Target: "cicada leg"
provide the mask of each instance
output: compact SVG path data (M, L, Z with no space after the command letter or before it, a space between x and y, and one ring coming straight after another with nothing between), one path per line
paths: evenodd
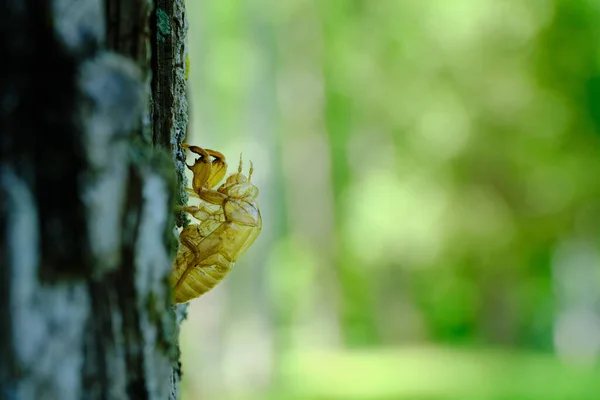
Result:
M226 174L227 169L227 165L225 157L222 153L209 149L204 150L215 159L211 163L211 174L205 186L210 189L218 185L221 180L223 179Z
M203 205L202 203L198 206L187 206L179 207L180 210L186 212L194 217L200 221L204 221L209 219L218 220L224 220L224 212L222 207L205 203Z
M196 159L193 165L186 164L187 168L191 170L193 174L192 185L194 191L197 192L201 190L207 183L211 176L212 164L211 166L210 155L204 150L196 146L191 146L184 144L181 146L191 151L194 153L199 155L200 157Z
M189 193L191 197L197 198L201 198L199 196L193 188L185 188L185 190Z
M200 147L191 145L183 144L182 147L200 156L197 160L196 158L194 165L185 165L192 171L194 175L192 183L193 191L197 193L199 191L206 188L209 189L214 187L222 180L226 173L227 169L227 165L225 157L222 153L208 149L204 149ZM214 160L210 161L210 157L214 157Z

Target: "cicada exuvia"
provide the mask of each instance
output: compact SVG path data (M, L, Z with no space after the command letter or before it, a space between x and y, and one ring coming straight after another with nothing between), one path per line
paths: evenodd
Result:
M191 196L199 201L199 205L189 205L181 208L199 222L190 224L183 229L179 235L180 243L171 277L176 303L184 303L202 295L218 284L228 273L239 258L254 242L262 229L262 220L256 199L258 195L258 188L251 183L253 168L252 162L247 176L242 173L242 161L241 156L237 173L230 174L223 184L214 189L226 174L227 166L224 155L215 151L194 146L183 145L198 156L193 165L187 167L193 172L192 187L187 189Z

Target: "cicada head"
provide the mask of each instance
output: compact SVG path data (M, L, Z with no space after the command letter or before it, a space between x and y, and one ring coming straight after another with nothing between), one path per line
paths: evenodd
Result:
M238 168L238 172L230 175L224 184L219 187L218 192L228 195L230 197L240 199L253 200L258 196L259 192L258 188L252 184L251 179L253 171L253 165L251 160L248 176L247 176L242 173L242 158L240 155L240 163Z

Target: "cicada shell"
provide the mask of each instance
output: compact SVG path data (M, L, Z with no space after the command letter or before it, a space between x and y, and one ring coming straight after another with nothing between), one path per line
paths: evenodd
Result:
M214 189L226 174L227 165L224 156L219 152L194 146L183 146L200 156L190 168L193 173L192 188L187 189L193 198L199 200L199 205L183 207L183 210L197 219L199 223L192 223L183 229L179 237L180 243L171 277L176 303L184 303L202 295L217 285L229 272L240 257L254 243L262 228L262 220L256 199L258 195L258 188L251 183L253 169L252 162L247 176L242 173L242 162L241 157L237 173L231 174L218 189Z

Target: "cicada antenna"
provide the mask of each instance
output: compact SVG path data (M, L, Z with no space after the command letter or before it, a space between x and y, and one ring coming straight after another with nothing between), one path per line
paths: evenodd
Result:
M241 174L242 172L243 161L242 160L242 153L240 153L240 158L238 170L238 174Z
M251 180L252 175L254 170L253 166L253 162L250 160L249 159L250 166L248 178L248 182L252 181Z

